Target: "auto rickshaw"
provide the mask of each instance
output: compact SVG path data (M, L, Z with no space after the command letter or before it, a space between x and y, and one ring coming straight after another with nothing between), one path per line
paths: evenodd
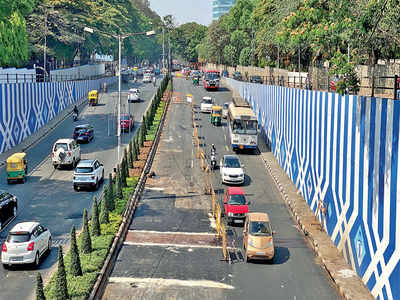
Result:
M88 97L88 103L90 107L90 105L94 106L98 104L98 91L96 90L91 90L90 92L89 90Z
M211 124L216 126L220 126L221 125L222 113L222 108L223 107L214 105L212 106L211 119Z
M193 79L193 85L197 85L198 87L199 83L199 76L194 76Z
M9 185L13 180L23 181L21 182L25 183L28 170L28 164L26 158L26 153L22 152L20 153L15 153L9 157L8 158L6 162L7 181Z

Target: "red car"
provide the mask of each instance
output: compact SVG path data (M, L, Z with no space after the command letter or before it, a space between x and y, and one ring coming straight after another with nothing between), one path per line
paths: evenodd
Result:
M122 131L130 131L133 129L134 125L134 118L132 114L121 114L120 122L121 130Z
M246 201L244 193L241 187L227 187L224 198L224 214L227 218L228 224L234 223L235 224L240 223L238 224L243 224L246 217L248 213L248 205L251 203Z

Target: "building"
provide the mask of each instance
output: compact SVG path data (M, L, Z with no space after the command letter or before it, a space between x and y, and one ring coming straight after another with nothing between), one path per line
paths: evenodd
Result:
M219 17L229 12L230 8L235 5L236 0L213 0L213 4L212 8L213 14L213 20L218 20Z

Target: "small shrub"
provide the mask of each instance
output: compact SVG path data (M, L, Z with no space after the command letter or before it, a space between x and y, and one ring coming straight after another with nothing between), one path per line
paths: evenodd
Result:
M100 229L99 217L98 204L96 196L95 196L93 200L92 209L91 228L92 229L91 232L93 236L98 236L101 234Z
M55 295L57 300L62 300L69 299L68 291L67 286L67 281L65 268L63 256L62 246L59 246L58 255L58 265L56 281L56 295Z
M92 249L91 237L90 235L88 223L88 214L86 208L84 209L83 220L83 230L81 236L82 242L81 249L82 253L89 254L87 253L91 253Z
M82 276L82 270L80 258L76 238L76 232L75 227L76 226L72 225L70 236L71 243L70 250L70 274L73 276Z
M104 197L103 196L100 206L100 220L99 220L101 224L108 224L109 222L109 212L106 198Z
M36 300L44 300L46 299L44 294L43 283L42 277L40 272L37 273L36 284Z

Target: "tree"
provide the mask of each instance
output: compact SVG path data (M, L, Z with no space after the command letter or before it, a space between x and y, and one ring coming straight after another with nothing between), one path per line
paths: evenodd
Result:
M110 196L110 197L114 197L115 192L114 189L114 184L112 176L112 173L109 173L108 188L108 192Z
M76 238L76 232L75 227L73 224L71 229L70 236L71 243L70 254L71 259L70 270L70 274L73 276L82 276L82 271L80 258Z
M88 222L88 214L86 208L84 209L83 220L83 230L81 234L81 237L82 241L81 248L82 253L88 254L92 252L92 244L91 239Z
M116 181L116 196L120 199L124 198L123 197L122 188L122 184L121 171L119 165L117 166Z
M43 283L42 277L40 272L37 273L36 284L36 300L44 300L46 299L44 294Z
M103 224L108 224L109 222L109 212L106 198L104 197L103 196L100 206L100 223Z
M139 153L140 152L138 142L136 138L134 141L134 148L133 157L134 161L137 161Z
M121 166L120 174L121 178L121 186L122 188L127 186L126 182L127 172L126 173L127 167L126 167L127 165L125 157L122 161Z
M62 246L59 246L58 255L58 267L56 277L56 299L58 300L62 300L69 299L69 297L67 285L67 281L65 267L63 257L63 253Z
M245 66L247 66L251 64L252 58L252 49L250 47L246 47L244 48L243 48L240 54L239 61L240 65Z
M104 197L109 211L113 211L115 208L114 194L109 191L111 190L105 189L103 195L103 199Z
M91 232L93 236L100 236L101 232L99 220L99 217L98 204L96 196L95 196L93 200L92 209L91 226L92 232Z
M128 160L128 166L129 168L133 168L133 152L134 150L133 145L133 141L131 141L129 145Z

